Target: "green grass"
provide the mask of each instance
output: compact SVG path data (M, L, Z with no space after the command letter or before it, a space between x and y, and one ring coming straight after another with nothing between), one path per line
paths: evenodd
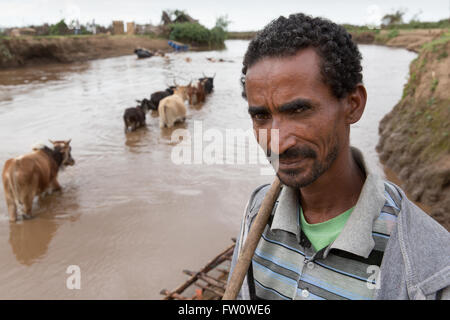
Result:
M443 51L438 55L437 60L441 60L448 57L448 55L447 51Z
M447 100L435 101L433 108L428 109L424 112L421 110L414 112L415 117L412 126L412 132L415 132L413 138L424 135L428 137L428 140L433 142L422 148L419 156L426 161L433 161L439 158L444 154L449 152L450 148L450 139L448 139L450 126L449 115L450 111L448 106L450 102L447 98Z
M389 40L390 39L397 37L399 35L399 31L396 29L394 29L390 31L387 36Z
M442 19L442 20L434 22L411 21L408 23L397 24L384 27L387 29L441 29L450 28L450 20L448 19Z
M6 47L4 43L0 43L0 59L4 61L7 61L12 59L13 57L11 53L7 47Z
M434 51L438 48L437 47L445 44L450 41L450 31L448 31L442 35L438 38L432 41L426 43L422 45L422 49L427 50Z
M409 80L407 83L404 87L403 93L402 95L402 99L406 98L408 95L412 95L415 93L416 85L416 73L414 72L412 72L410 76Z
M436 100L435 97L430 97L427 102L427 106L430 107L434 104L435 104Z
M430 89L432 90L430 91L434 93L439 82L440 81L436 78L432 80L431 87Z

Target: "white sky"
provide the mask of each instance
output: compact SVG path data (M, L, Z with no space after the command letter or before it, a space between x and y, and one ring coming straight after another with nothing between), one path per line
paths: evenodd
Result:
M228 29L232 31L239 31L258 30L273 19L281 15L299 12L327 18L337 23L365 24L369 23L378 24L383 15L398 9L405 9L406 13L404 17L407 22L415 15L422 21L435 21L450 17L450 0L281 0L275 1L253 0L166 0L162 1L142 0L0 0L0 26L4 27L19 26L25 26L33 24L54 23L63 18L68 22L77 17L82 24L95 18L95 22L102 25L109 25L112 20L119 20L158 24L160 20L163 9L180 9L185 10L193 17L209 28L213 26L217 17L226 14L232 22Z

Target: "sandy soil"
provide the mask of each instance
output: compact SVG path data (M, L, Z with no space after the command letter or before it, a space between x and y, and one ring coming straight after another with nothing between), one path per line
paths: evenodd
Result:
M425 43L429 42L438 38L445 33L445 30L439 29L419 29L417 30L399 30L398 36L394 37L386 42L385 45L395 47L400 47L417 52L419 52L421 48ZM382 37L390 32L386 30L381 32Z

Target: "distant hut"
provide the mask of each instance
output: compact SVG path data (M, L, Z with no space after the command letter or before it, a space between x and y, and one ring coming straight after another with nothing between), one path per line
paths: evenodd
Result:
M136 27L135 29L135 23L133 22L127 22L127 35L134 35L136 33L135 31Z
M198 20L194 19L189 15L183 12L180 12L177 16L173 21L173 23L183 23L187 22L192 23L198 23Z
M116 35L120 35L124 34L124 25L123 21L113 21L113 34Z
M36 30L33 28L16 28L11 30L9 35L12 37L27 36L32 36L36 35Z
M163 25L167 25L172 23L172 21L169 15L166 11L163 11L162 14L161 20Z
M198 20L195 19L183 11L176 10L172 13L175 17L172 21L169 14L165 11L162 12L162 15L161 20L163 25L166 25L174 23L183 23L187 22L194 23L198 23Z

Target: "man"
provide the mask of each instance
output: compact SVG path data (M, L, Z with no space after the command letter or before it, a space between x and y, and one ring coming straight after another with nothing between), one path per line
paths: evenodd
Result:
M259 143L259 130L264 129L268 132L267 142L270 146L271 130L278 129L279 138L277 175L283 185L271 216L257 247L239 296L243 299L448 299L450 295L450 239L447 231L410 201L399 187L374 175L366 165L361 152L349 145L350 126L362 117L368 95L362 83L361 55L345 29L327 20L297 14L272 21L251 42L244 58L242 82L254 128ZM254 191L247 206L233 258L232 269L235 265L250 227L269 187L265 184Z

